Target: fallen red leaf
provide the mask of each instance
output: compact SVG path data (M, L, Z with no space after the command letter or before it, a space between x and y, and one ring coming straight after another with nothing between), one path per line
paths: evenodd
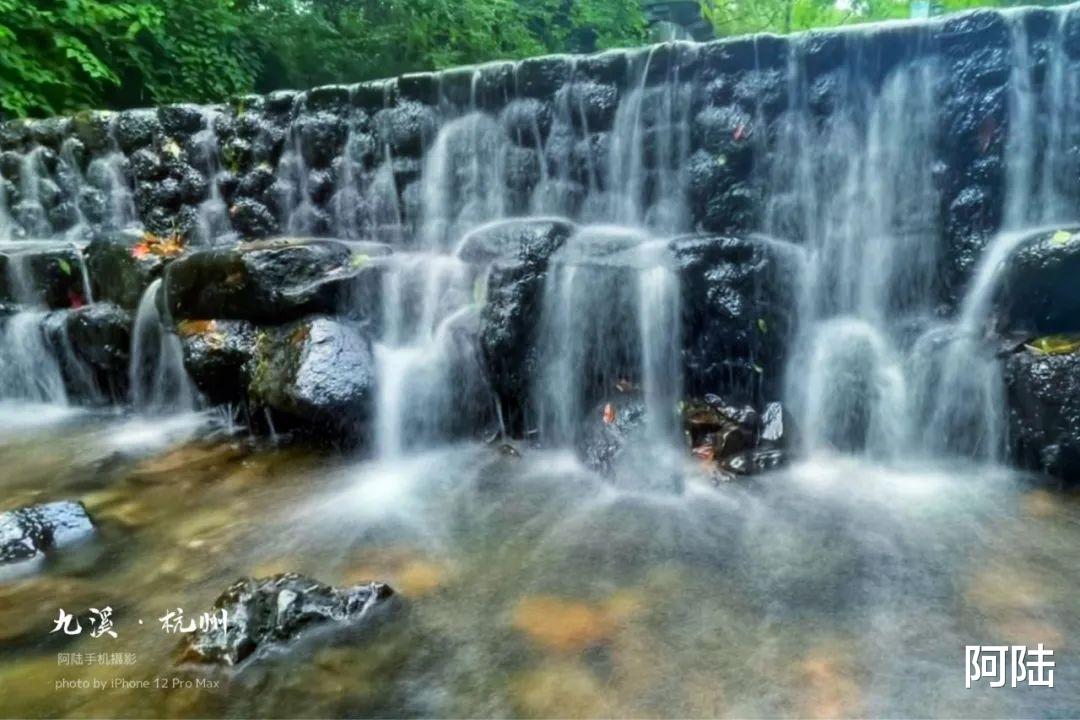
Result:
M735 141L740 141L747 137L749 133L747 127L743 124L739 124L735 129L733 135Z
M705 445L697 446L692 449L692 455L700 460L711 461L715 459L715 452L713 447L710 443Z
M608 403L604 405L603 416L603 422L610 425L616 421L616 413L613 404Z
M69 304L72 309L78 309L85 306L85 298L78 292L69 288L68 295Z

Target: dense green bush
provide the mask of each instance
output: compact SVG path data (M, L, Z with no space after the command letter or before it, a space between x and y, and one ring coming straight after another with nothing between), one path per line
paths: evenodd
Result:
M760 32L786 33L845 24L911 17L913 6L920 4L907 0L753 0L700 0L703 15L711 22L717 35L721 36ZM1000 7L1022 5L1061 5L1074 0L933 0L921 4L932 8L936 15L978 7Z
M502 58L518 58L546 52L584 51L643 42L645 28L638 0L129 0L0 0L0 113L11 116L51 114L89 107L126 107L182 100L203 101L223 100L238 93L359 80Z
M502 58L511 59L549 52L587 51L644 42L643 0L125 0L0 0L0 116L48 115L90 107L118 108L176 101L221 101L240 93L361 80ZM910 15L911 0L700 0L702 11L720 35L762 31L786 32L813 27ZM937 8L945 11L980 5L1018 4L1012 0L936 0Z

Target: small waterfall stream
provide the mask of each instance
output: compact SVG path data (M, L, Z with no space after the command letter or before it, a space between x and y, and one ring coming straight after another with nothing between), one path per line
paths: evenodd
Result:
M392 716L1063 716L1077 705L1074 598L1080 578L1069 563L1080 529L1075 501L1023 483L1006 454L1012 418L1002 370L1006 335L999 294L1011 291L1010 263L1029 239L1076 226L1080 192L1080 47L1075 48L1080 9L984 13L953 27L948 20L704 44L676 43L578 58L542 58L242 100L242 108L177 106L117 118L89 115L68 139L28 134L0 156L0 453L13 459L12 497L37 502L45 492L84 501L101 536L17 587L1 620L134 586L144 591L115 599L122 638L165 600L193 615L237 578L300 571L337 586L384 579L406 603L373 633L334 638L332 623L290 645L276 636L221 680L247 692L119 692L109 707L54 691L52 681L102 669L51 663L52 644L91 653L95 639L45 636L41 616L0 661L0 676L23 682L14 710L33 717L121 707L128 714ZM1058 648L1060 691L966 692L959 659L967 642L1033 642ZM146 675L176 663L176 637L149 631L134 646ZM79 408L70 433L6 433ZM92 332L121 352L88 358L78 342ZM246 411L273 441L233 436ZM112 263L132 271L134 289L113 282ZM724 462L766 460L743 476ZM96 412L110 400L133 412ZM221 424L202 409L220 401Z
M160 296L163 286L160 277L148 286L139 302L132 328L129 377L130 399L134 409L147 414L161 414L190 411L197 407L198 399L184 366L182 346L171 325L162 316L160 308L164 301Z

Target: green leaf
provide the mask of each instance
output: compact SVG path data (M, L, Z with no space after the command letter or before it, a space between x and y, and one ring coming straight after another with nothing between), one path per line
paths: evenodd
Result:
M757 326L759 330L762 334L768 334L768 326L764 318L758 318L756 322Z
M362 253L357 253L351 256L350 267L354 269L358 269L367 266L371 260L370 256Z
M71 264L64 258L60 258L57 262L60 269L64 274L70 276L72 272Z
M1036 338L1024 346L1036 354L1041 355L1061 355L1070 354L1080 349L1080 335L1070 335L1060 334Z
M1056 245L1064 245L1068 243L1074 235L1070 232L1065 230L1057 230L1051 238L1051 242Z

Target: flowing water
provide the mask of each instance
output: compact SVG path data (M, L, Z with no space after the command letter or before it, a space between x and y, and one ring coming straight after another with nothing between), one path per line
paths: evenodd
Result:
M670 240L693 230L689 175L695 71L664 69L664 51L694 57L698 46L680 45L626 53L622 94L608 103L593 96L604 89L575 71L556 93L547 126L535 121L535 100L521 96L492 113L481 102L482 67L473 70L467 100L452 103L441 84L438 126L418 167L371 141L360 120L347 127L326 212L315 201L324 177L300 122L291 124L273 186L283 231L394 243L393 255L357 255L382 289L373 338L377 375L372 451L364 459L241 437L199 407L155 280L134 312L130 374L131 415L67 408L65 381L28 283L0 336L0 458L8 469L3 508L66 497L81 499L100 526L93 541L50 558L41 574L0 584L0 716L277 716L1070 716L1080 705L1074 549L1080 541L1080 507L1072 496L1040 489L999 462L1005 426L1001 371L985 338L1000 269L1033 229L1073 221L1077 83L1065 70L1063 22L1053 30L1045 82L1037 83L1025 24L1015 21L1012 31L1003 228L983 249L954 309L944 299L945 233L939 184L944 122L934 61L903 62L878 84L856 66L840 79L836 106L822 116L799 41L791 54L774 148L756 136L758 182L766 190L758 240L799 257L798 315L782 398L802 431L795 463L745 484L713 485L681 445L683 293ZM314 633L244 669L216 672L174 667L176 637L162 632L158 618L175 607L197 616L236 578L298 571L332 584L382 579L398 590L403 607L379 623L341 637ZM475 328L487 297L488 262L465 260L468 240L518 219L553 217L576 228L551 260L537 308L536 370L527 389L529 442L476 443L477 431L501 430L501 409L482 372ZM646 428L613 480L586 469L572 451L581 426L617 386L641 395ZM1041 643L1056 651L1056 688L964 689L964 645ZM108 220L74 220L125 228L136 216L122 155L115 147L72 181L107 198ZM196 140L210 189L199 210L201 238L220 242L231 231L217 183L222 169L212 110ZM108 604L116 611L117 640L48 633L59 608L78 612ZM6 240L44 232L33 181L12 207L0 181L0 231ZM151 680L163 676L169 689L57 689L58 680ZM130 665L62 665L57 653L97 654L105 647L134 655ZM22 161L21 183L40 176L40 156L30 151ZM188 687L183 679L221 679L221 688Z
M161 308L166 302L159 296L163 291L161 279L157 279L148 286L140 301L133 321L129 373L130 404L138 411L153 414L192 411L197 404L197 394L183 365L183 352L180 339L162 316Z

